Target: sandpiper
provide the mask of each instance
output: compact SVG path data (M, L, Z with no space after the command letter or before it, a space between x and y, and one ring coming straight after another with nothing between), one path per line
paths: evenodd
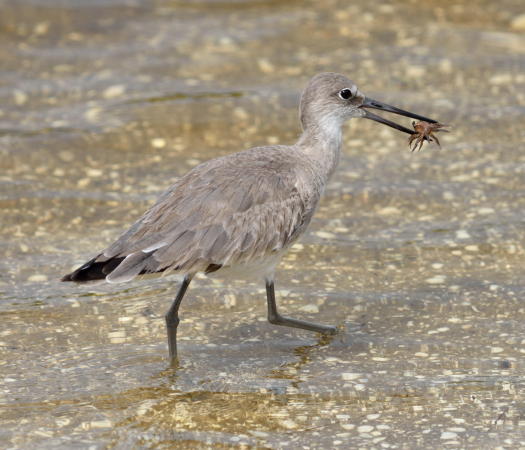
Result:
M182 274L184 278L176 296L165 317L167 328L170 359L177 360L177 334L179 306L194 275L199 272L238 277L254 275L265 281L269 323L293 327L326 334L335 334L336 327L281 316L277 309L274 291L274 274L281 257L305 231L313 216L326 184L339 163L342 140L342 124L352 118L368 118L412 135L416 132L373 113L369 109L381 110L432 123L436 121L366 97L350 79L338 73L321 73L311 79L303 92L300 103L301 136L295 144L257 147L207 161L195 167L166 190L154 205L111 245L92 259L61 279L79 283L102 280L112 283L127 282L140 275L173 272Z

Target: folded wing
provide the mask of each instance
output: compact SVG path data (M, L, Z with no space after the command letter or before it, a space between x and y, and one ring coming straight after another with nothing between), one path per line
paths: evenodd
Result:
M160 272L170 270L185 272L214 271L221 267L250 261L284 249L294 241L310 220L318 198L311 198L297 187L297 168L279 147L254 149L209 161L196 167L166 191L152 207L125 233L102 253L88 263L110 282L125 282L140 274ZM266 152L262 159L260 152Z

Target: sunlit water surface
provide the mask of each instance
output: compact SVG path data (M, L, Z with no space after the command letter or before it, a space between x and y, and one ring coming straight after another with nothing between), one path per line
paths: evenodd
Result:
M0 50L0 296L0 440L7 448L163 448L250 447L267 448L438 447L505 448L525 446L525 269L525 131L525 20L521 0L465 2L271 1L0 0ZM355 120L345 128L344 156L308 233L281 263L277 281L279 305L289 315L339 325L339 335L324 340L312 333L267 324L264 286L201 278L193 282L181 309L180 368L169 368L163 316L177 290L177 278L167 277L112 286L83 286L59 284L58 278L107 245L179 176L203 160L256 145L293 142L298 135L297 107L300 90L311 75L328 70L346 73L370 96L451 123L454 132L441 136L442 148L426 145L421 153L409 153L405 135L369 121Z

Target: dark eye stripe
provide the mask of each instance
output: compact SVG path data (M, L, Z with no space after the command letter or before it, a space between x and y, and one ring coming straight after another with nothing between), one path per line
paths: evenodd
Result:
M347 88L343 89L339 92L339 95L341 98L346 100L351 98L352 97L352 93L350 89L345 89Z

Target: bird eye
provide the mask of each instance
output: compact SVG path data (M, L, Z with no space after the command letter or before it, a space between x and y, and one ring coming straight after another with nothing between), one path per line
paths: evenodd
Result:
M346 100L350 99L353 95L350 89L346 88L344 89L342 89L339 93L339 97L345 100Z

